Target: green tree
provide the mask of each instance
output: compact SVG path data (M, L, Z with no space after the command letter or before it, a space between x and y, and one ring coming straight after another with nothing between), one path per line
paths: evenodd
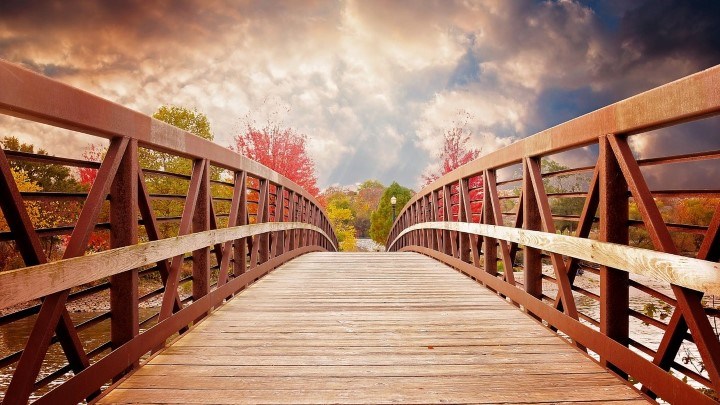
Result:
M153 118L162 121L193 134L206 140L213 141L214 139L207 116L203 113L180 106L163 105L153 114ZM141 148L139 155L139 159L141 166L149 169L158 170L162 170L176 173L189 174L191 169L192 163L189 159L182 158L161 152Z
M584 192L588 188L582 184L589 184L590 178L588 174L563 174L543 179L547 194L558 193ZM550 198L551 211L554 215L573 216L579 216L582 212L584 205L585 197L580 197L566 196L564 197L554 197ZM543 158L541 161L541 169L542 173L551 173L569 169L569 167L561 164L551 159ZM565 234L573 233L577 226L577 222L568 220L558 220L555 224L557 230Z
M397 182L393 182L383 193L377 208L371 215L370 237L379 244L385 244L388 235L392 224L392 207L390 203L391 196L395 196L397 200L396 205L396 212L398 215L402 208L412 197L414 193L411 189L401 186Z
M169 105L162 105L153 115L154 118L189 132L199 137L212 141L214 138L207 116L203 113L199 112L195 109L191 110L185 107Z
M163 105L153 114L154 118L189 132L197 136L210 141L214 139L208 118L204 113L179 106ZM141 148L139 152L139 162L143 168L185 175L191 174L192 166L192 160L157 151ZM146 182L149 193L168 195L186 195L189 185L189 181L170 176L151 174L146 174ZM177 217L181 215L184 204L183 200L173 199L163 199L152 202L157 217ZM211 184L212 195L216 197L230 197L232 192L229 188L221 185ZM166 222L161 225L164 236L171 236L177 232L178 223ZM216 180L221 179L221 170L217 168L211 168L211 179ZM226 211L228 203L215 203L219 211Z

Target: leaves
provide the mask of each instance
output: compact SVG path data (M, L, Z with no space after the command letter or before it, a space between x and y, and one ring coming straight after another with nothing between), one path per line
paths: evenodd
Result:
M372 212L377 208L385 188L381 183L375 180L367 180L359 185L357 193L353 201L353 205L355 214L355 226L360 237L368 237L370 229Z
M317 178L315 174L315 163L308 153L307 148L307 136L298 132L291 128L285 128L269 122L263 128L258 128L251 124L247 124L244 131L234 137L235 145L231 149L276 171L299 185L312 195L316 196L320 193L317 184Z
M371 218L370 237L379 244L385 244L388 235L393 221L392 207L390 203L391 196L395 196L397 200L395 208L396 215L400 213L405 204L411 199L414 193L411 189L401 186L397 182L393 182L384 192L381 198L377 209L372 213Z
M30 162L12 161L10 164L12 170L24 172L27 176L28 180L33 182L40 186L43 191L62 192L82 191L82 187L72 175L71 170L67 167L59 165ZM20 143L17 137L5 137L0 140L0 145L3 149L29 153L34 153L40 155L49 155L46 151L42 149L35 150L34 145L30 144Z
M335 191L327 197L327 211L328 219L331 223L338 239L339 245L341 251L352 251L356 250L356 242L355 235L356 231L354 225L354 216L350 206L351 202L348 193Z
M153 114L153 118L157 119L184 130L204 139L212 141L214 137L211 130L209 121L206 115L194 109L191 110L185 107L170 105L163 105Z
M467 113L459 110L458 115L465 115L463 123L455 122L452 127L443 134L443 150L437 154L437 160L441 162L441 166L439 171L431 172L426 172L422 177L424 186L429 184L443 175L477 158L481 152L481 148L473 148L468 144L472 135L472 131L468 127L468 120L472 117Z

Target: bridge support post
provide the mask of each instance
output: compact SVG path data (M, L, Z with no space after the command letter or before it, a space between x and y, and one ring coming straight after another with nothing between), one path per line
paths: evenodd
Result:
M629 214L628 195L628 186L616 159L610 147L607 137L603 136L599 140L599 213L600 217L599 236L600 241L627 245L629 240L628 225ZM600 329L602 333L624 345L628 346L629 332L629 273L605 266L600 266ZM627 374L620 371L605 359L601 358L601 364L626 378Z
M497 275L497 240L483 235L482 251L484 260L484 268L486 272L492 275ZM492 210L492 205L490 193L487 192L487 172L483 172L483 179L484 189L482 210L483 208L482 223L490 225L494 225L494 216Z
M138 146L136 140L131 140L128 144L111 187L110 224L111 222L110 237L111 248L116 248L138 244L138 184L137 180L138 156ZM115 275L110 278L111 334L112 349L116 349L139 334L138 295L138 271L135 269ZM126 372L138 365L136 361Z
M522 185L523 201L523 229L530 230L541 230L541 217L537 199L533 197L535 194L532 183L528 159L540 159L532 157L529 157L523 160L523 181ZM542 298L542 273L541 250L525 246L523 249L524 273L524 284L526 292L537 298Z
M247 188L246 183L247 179L245 171L235 172L235 187L239 193L239 199L237 208L238 212L236 223L231 225L241 226L247 224ZM235 277L239 276L245 272L247 267L247 239L245 238L233 241L234 252L233 263L233 270Z
M199 180L200 184L195 210L193 214L192 225L193 232L202 232L210 229L210 197L209 178L210 166L208 161L204 160L202 164L206 165ZM193 259L193 279L192 284L193 298L194 302L208 294L210 286L209 253L210 247L207 247L193 251L192 255Z

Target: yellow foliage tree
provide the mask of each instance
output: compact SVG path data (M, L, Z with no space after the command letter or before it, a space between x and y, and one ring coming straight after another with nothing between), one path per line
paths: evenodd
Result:
M0 243L0 270L12 269L22 267L23 263L16 249L7 242ZM22 170L17 170L11 169L14 180L17 185L20 192L29 192L40 191L42 188L36 183L30 180L26 172ZM40 213L40 208L36 202L32 201L25 204L26 208L31 219L34 224L43 222ZM0 232L6 232L10 230L3 214L0 218Z
M355 238L356 230L354 226L354 216L350 208L350 201L347 195L340 193L336 193L328 200L327 211L328 218L334 228L339 244L340 251L356 251L356 240Z

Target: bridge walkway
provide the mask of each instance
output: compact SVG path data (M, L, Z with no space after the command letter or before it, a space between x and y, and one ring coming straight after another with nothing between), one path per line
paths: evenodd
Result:
M100 403L520 403L604 403L623 404L646 403L643 397L570 345L490 291L448 267L422 255L410 253L311 253L289 262L245 290L102 397Z

